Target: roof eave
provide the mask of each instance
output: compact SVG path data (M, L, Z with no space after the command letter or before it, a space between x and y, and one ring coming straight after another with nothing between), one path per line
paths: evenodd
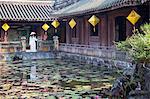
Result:
M91 13L102 13L103 12L115 10L121 8L125 7L129 7L141 5L142 4L135 3L133 4L124 4L119 6L115 6L107 8L101 9L98 8L90 9L82 11L70 13L60 14L52 14L59 17L60 19L62 17L75 16L82 14Z
M57 19L57 18L44 19L12 19L4 18L0 18L0 21L38 21L36 22L40 21L44 21L42 22L49 21L53 21Z

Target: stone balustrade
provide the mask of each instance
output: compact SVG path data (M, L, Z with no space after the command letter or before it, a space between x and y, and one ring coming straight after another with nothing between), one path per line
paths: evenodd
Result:
M21 50L21 46L22 48L21 44L22 43L18 41L14 41L12 42L0 42L0 53L9 53L20 52Z
M128 54L129 53L119 51L115 49L117 48L113 47L107 46L102 46L86 45L74 44L70 44L60 43L60 45L59 50L65 52L74 53L78 54L91 56L105 58L117 59L121 60L125 60L129 59Z
M0 42L0 53L12 53L26 51L22 49L24 48L23 47L21 42L19 41L13 41L9 42ZM37 51L43 51L47 52L48 51L52 51L53 49L53 41L40 41L40 39L37 43Z
M37 45L37 51L52 51L53 49L53 41L46 41L38 40Z

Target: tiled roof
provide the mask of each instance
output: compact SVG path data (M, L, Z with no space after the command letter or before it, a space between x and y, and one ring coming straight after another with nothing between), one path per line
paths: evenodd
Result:
M15 21L19 20L17 21L21 20L34 21L49 21L55 19L49 14L53 11L52 10L51 4L47 3L36 2L32 3L34 2L16 2L4 1L0 1L0 20L14 20L12 21L17 20Z
M4 1L15 2L13 1L20 2L53 2L55 0L0 0L0 1Z
M106 9L110 9L115 7L117 8L125 6L129 6L138 5L148 1L150 0L80 0L80 1L74 4L64 8L58 11L53 13L54 14L62 16L72 15L76 14L80 14L93 11L100 11L98 10L105 11Z
M80 0L56 0L54 4L54 9L59 10L57 9L61 9L74 3L78 2Z

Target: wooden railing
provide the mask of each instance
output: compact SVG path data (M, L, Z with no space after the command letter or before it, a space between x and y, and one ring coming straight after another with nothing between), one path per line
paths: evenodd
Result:
M12 42L0 42L0 53L7 53L20 52L22 49L21 44L22 43L18 41L14 41Z
M88 45L72 44L67 44L61 43L59 49L61 51L66 52L79 54L84 55L94 56L96 57L109 58L123 60L127 60L129 59L128 54L127 52L123 52L116 50L116 49L115 47L105 46L100 46Z

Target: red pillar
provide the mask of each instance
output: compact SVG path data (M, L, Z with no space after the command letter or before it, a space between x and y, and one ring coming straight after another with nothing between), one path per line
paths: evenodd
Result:
M66 23L66 43L71 43L71 37L70 28L68 24L68 20Z
M5 31L4 36L4 42L7 42L8 40L8 35L7 31Z
M84 40L84 44L88 45L89 43L89 35L90 37L89 30L89 24L87 20L89 19L85 18L84 19L84 23L86 23L82 25L84 25L84 29L83 27L84 31L83 31L85 39Z
M108 44L108 20L107 15L103 15L105 16L102 16L100 21L101 23L101 29L100 32L101 30L100 40L101 42L101 46L107 46Z
M80 20L80 30L81 36L80 34L81 38L80 36L81 44L84 44L84 37L85 39L84 34L84 19L82 17Z

